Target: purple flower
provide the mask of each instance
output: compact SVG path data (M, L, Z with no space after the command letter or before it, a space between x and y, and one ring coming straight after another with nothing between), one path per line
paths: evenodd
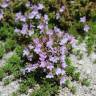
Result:
M44 7L44 5L42 4L38 4L38 10L42 10Z
M28 49L29 48L25 48L23 51L23 56L28 56L30 53Z
M80 22L84 22L82 23L86 22L86 16L84 16L80 18Z
M26 3L25 5L27 8L30 7L30 2Z
M45 37L44 38L43 36L42 41L44 44L47 40L47 38Z
M40 25L36 27L39 28L37 29L44 30L44 24L38 24Z
M1 7L4 8L8 7L9 4L8 3L4 1L2 4L0 4Z
M42 18L41 17L41 14L37 14L35 18L38 19Z
M14 32L19 33L20 31L20 29L15 28Z
M64 75L66 74L65 70L62 69L61 75L65 76Z
M41 52L41 48L39 47L35 47L34 51L38 54Z
M35 27L35 26L31 24L29 26L30 31L31 30Z
M45 28L45 25L44 24L40 24L36 27L39 29L40 29L40 33L43 33Z
M26 16L22 15L21 11L20 13L19 11L17 14L16 12L16 17L15 19L16 23L18 19L19 20L23 22L27 21L26 20Z
M34 5L32 5L31 9L34 11L38 11L38 7L35 3Z
M16 16L15 20L17 23L17 20L20 20L21 16L21 12L17 12L19 13L16 13Z
M35 45L37 46L35 47L41 48L42 46L43 45L39 43Z
M33 71L38 68L38 64L32 64L34 65L29 65L25 68L25 72L26 70L29 74L32 70Z
M65 7L65 6L62 6L59 11L62 13L63 11L64 13Z
M68 38L69 40L70 36L68 33L67 33L65 33L63 38Z
M54 27L54 31L59 38L61 39L64 34L65 33L61 31L58 27Z
M40 67L45 68L46 66L46 62L45 61L41 61L40 63Z
M65 62L64 62L61 64L62 68L66 68L67 66Z
M65 38L65 37L61 40L60 45L65 45L66 42L67 44L68 38Z
M57 68L56 71L56 75L60 75L62 72L61 68Z
M58 33L61 31L60 29L55 26L54 29L55 32Z
M71 44L72 44L76 43L76 39L72 36L71 35L69 39L70 43Z
M48 56L44 53L40 53L39 55L40 57L38 58L42 61L43 59L43 62L46 58Z
M31 36L34 34L34 30L28 30L28 35Z
M50 48L51 48L53 44L53 40L51 38L46 44L47 47Z
M60 59L58 57L54 56L50 56L49 59L51 62L56 63L58 63L56 62Z
M44 16L44 20L47 21L48 21L48 15L45 14Z
M47 66L47 70L48 68L51 72L54 67L52 64L51 64Z
M65 82L65 77L62 77L60 80L60 85L64 84Z
M26 20L26 18L23 14L20 18L20 21L25 22Z
M62 37L64 33L61 31L57 33L57 35L59 38L63 38Z
M58 20L60 18L60 14L58 13L56 13L56 19Z
M51 50L48 51L51 52L53 56L53 55L58 53L58 48L55 47L53 48L53 47L50 47ZM59 57L57 56L57 57ZM58 59L60 59L58 58Z
M46 75L46 78L54 78L54 75L52 73L48 73L50 74Z
M28 46L30 50L34 48L34 46L30 44Z
M38 11L33 10L28 16L29 19L33 19L38 13Z
M23 24L23 25L22 29L20 33L24 34L23 35L27 34L28 29L28 25L27 24Z
M48 30L46 33L47 35L52 36L53 34L53 30Z
M3 17L3 13L0 13L0 21Z
M34 43L38 45L39 43L39 39L38 38L34 38L33 41Z
M85 25L83 29L85 32L88 32L90 28L88 25Z
M65 62L65 55L63 55L65 54L61 55L60 59L62 63Z
M28 16L29 19L32 19L36 16L32 13L30 13Z
M61 46L60 48L60 52L63 56L65 54L66 50L67 50L65 46Z
M6 0L4 1L9 2L11 0Z
M53 63L55 58L52 56L50 56L49 58L50 62L51 60Z
M28 57L27 55L28 60L31 61L32 61L32 59L33 55L29 55Z

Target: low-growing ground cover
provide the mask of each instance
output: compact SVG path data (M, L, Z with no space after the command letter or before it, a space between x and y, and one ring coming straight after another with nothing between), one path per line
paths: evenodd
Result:
M60 86L65 87L67 87L74 95L76 91L76 87L75 87L73 82L75 81L83 85L89 86L90 80L88 80L86 76L81 78L81 73L76 66L78 65L73 63L70 57L70 55L75 54L80 61L83 58L82 49L78 48L80 43L84 42L87 46L87 53L88 57L92 52L96 51L96 16L96 8L95 6L96 2L93 0L72 0L74 1L68 0L21 0L1 0L0 3L0 58L2 59L4 55L4 54L8 54L9 52L13 52L13 54L5 63L1 68L0 66L0 80L3 81L5 86L9 84L14 81L18 80L19 85L20 84L19 88L16 93L15 91L12 96L18 96L21 94L28 94L28 89L33 89L32 93L31 93L27 96L53 96L58 95L60 87ZM4 77L9 76L8 79ZM11 74L13 76L10 78ZM38 85L37 87L35 86Z

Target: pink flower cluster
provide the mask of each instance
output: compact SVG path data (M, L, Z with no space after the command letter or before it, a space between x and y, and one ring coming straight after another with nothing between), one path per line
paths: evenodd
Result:
M30 10L31 11L24 14L21 13L23 12L19 12L15 14L15 23L21 22L22 24L22 28L21 29L15 28L15 32L18 33L22 34L23 35L32 36L34 33L34 26L36 29L36 26L39 30L40 28L41 34L43 32L45 25L44 27L44 23L40 23L42 18L44 19L44 22L47 23L48 23L47 20L48 22L48 17L45 13L44 18L42 15L42 14L38 11L43 10L44 6L43 4L31 5L30 7L30 3L29 1L26 5L26 8L27 6ZM40 25L35 26L37 25L33 26L35 25L31 23L34 23L31 21L35 19L38 20L38 24ZM27 22L28 20L30 23L29 25Z
M66 58L66 54L68 54L69 50L68 46L66 45L71 45L72 48L75 48L76 46L76 41L74 37L63 31L56 26L55 25L53 29L49 28L48 23L49 25L49 19L50 19L47 13L42 14L41 11L46 7L42 4L40 4L34 5L30 4L30 2L28 2L27 4L26 2L26 7L30 9L30 11L25 13L22 13L20 10L19 12L15 14L15 17L14 22L16 23L20 22L22 24L22 28L17 28L16 26L15 31L16 33L21 34L25 36L31 36L36 34L36 30L39 30L39 33L37 33L41 35L36 38L32 38L32 41L23 51L23 56L27 58L29 64L28 64L24 70L28 72L30 72L36 70L38 68L42 68L44 72L46 72L47 73L46 78L54 78L56 75L59 78L60 82L60 84L64 84L66 75L65 69L67 65L65 60ZM60 11L56 13L56 18L58 19L60 18L60 14L65 11L65 6L61 6L60 10L57 11ZM9 0L5 0L4 5L3 3L3 8L6 8L8 5ZM0 21L3 17L3 13L0 13ZM38 23L34 25L33 22L35 20L37 20ZM36 58L35 62L34 63L34 58ZM36 56L33 54L36 54L37 57L33 57Z
M26 56L27 58L30 62L28 66L26 66L25 71L26 69L28 73L29 72L33 71L38 68L41 68L45 71L43 72L47 72L46 78L55 78L53 77L58 76L60 80L60 84L63 84L65 80L64 78L66 77L65 69L67 65L65 60L66 56L67 52L68 54L69 48L67 46L69 43L72 47L72 48L76 47L76 42L75 38L67 33L64 33L66 32L60 30L59 28L55 27L53 28L55 29L48 29L47 31L42 33L43 36L40 38L33 38L33 40L31 44L30 44L25 48L23 52L23 56ZM34 54L32 52L33 50L35 54L37 54L39 58L37 58L37 62L36 63L32 63L33 57L34 59Z
M1 8L7 8L9 6L10 0L3 0L3 1L0 5Z
M26 9L28 9L27 11L23 12L20 10L16 13L12 13L14 14L14 23L18 25L19 22L22 25L19 27L15 26L15 30L14 31L18 34L25 36L32 37L32 41L30 42L28 42L28 44L24 50L23 51L23 56L27 58L27 63L28 63L25 68L24 71L30 72L34 71L39 68L42 68L44 72L46 72L47 73L46 78L50 78L51 79L57 77L59 78L61 86L63 83L64 85L66 78L65 80L66 75L65 68L67 67L66 60L66 54L67 54L71 51L68 49L70 49L68 45L72 46L70 47L72 48L76 48L76 43L77 45L75 38L71 35L70 35L66 32L61 30L61 29L57 27L58 24L53 26L52 28L49 28L49 24L50 18L49 13L43 11L46 7L42 4L41 3L37 4L33 4L29 1L27 1L25 5ZM1 2L0 5L0 22L4 17L4 13L8 6L10 11L10 5L11 0L3 0L2 4ZM59 20L61 16L66 10L66 6L62 5L58 10L55 14L55 19L58 20ZM80 21L83 25L84 24L83 30L86 32L87 32L91 29L90 28L88 24L86 24L86 16L82 16L84 17L81 17L79 23ZM36 37L34 36L38 34L40 34ZM36 59L34 62L34 58Z

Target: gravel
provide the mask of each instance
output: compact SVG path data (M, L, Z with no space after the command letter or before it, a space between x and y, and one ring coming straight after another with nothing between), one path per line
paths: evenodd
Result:
M19 86L19 85L18 81L14 81L12 82L6 86L4 86L3 82L0 82L0 96L11 96L11 94L17 90Z

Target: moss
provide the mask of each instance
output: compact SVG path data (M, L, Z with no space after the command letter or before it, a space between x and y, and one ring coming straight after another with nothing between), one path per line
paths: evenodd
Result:
M13 73L16 75L16 74L19 75L18 71L20 70L20 61L21 63L20 59L21 60L19 56L15 54L11 56L7 61L3 67L4 72L9 75Z
M22 94L27 93L28 89L28 86L25 84L20 84L19 90L18 91Z
M75 67L71 66L67 66L65 69L66 74L70 76L73 76L75 72Z
M11 83L12 82L10 78L7 78L3 80L4 86L5 86Z
M39 89L36 89L36 90L32 92L33 93L29 95L32 96L56 96L54 95L58 94L58 86L50 84L47 82L45 83L43 84L45 85L41 85Z
M74 95L76 92L76 86L72 86L71 91Z
M88 86L86 87L90 86L91 81L89 79L85 78L84 78L81 83L83 85Z
M0 70L0 80L1 80L5 77L5 73L3 69L1 67Z
M0 40L6 41L7 38L14 38L14 29L11 25L10 27L9 24L4 22L3 23L0 28Z
M19 45L17 47L16 45L15 51L17 55L22 56L23 51L23 47Z
M96 64L96 60L95 61L94 59L93 64Z
M71 80L66 80L65 82L65 86L69 88L69 89L73 89L72 88L73 85Z
M80 72L76 72L73 76L73 78L72 76L73 80L79 81L80 79Z
M13 50L16 46L16 40L11 39L7 38L9 39L6 39L5 46L5 48L7 52Z
M17 65L16 64L20 65L21 59L21 57L14 53L7 61L7 63L9 63L13 65Z
M26 82L26 83L30 88L34 86L35 86L36 82L34 78L35 77L28 77L25 82Z
M4 44L0 42L0 58L2 58L5 53L5 49Z
M11 96L18 96L18 93L17 92L13 92Z
M8 75L12 74L12 65L7 63L3 66L3 68L4 72Z

